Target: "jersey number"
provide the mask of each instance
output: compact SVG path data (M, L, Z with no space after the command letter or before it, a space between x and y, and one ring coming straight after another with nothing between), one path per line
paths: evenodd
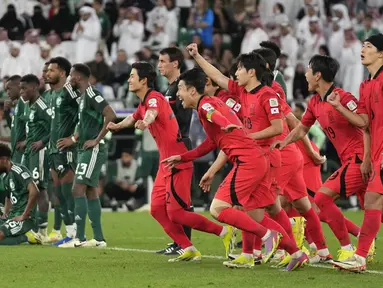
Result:
M245 116L243 118L243 122L246 129L252 129L252 122L250 118Z
M17 199L13 194L12 192L10 195L10 200L12 205L16 204L17 203Z
M40 175L37 167L35 167L32 172L32 176L34 180L39 180L39 177Z
M84 163L79 163L76 168L76 170L75 174L80 175L84 175L86 173L87 167L88 165Z
M331 127L328 127L324 128L324 129L326 133L329 138L335 139L336 136L334 131Z

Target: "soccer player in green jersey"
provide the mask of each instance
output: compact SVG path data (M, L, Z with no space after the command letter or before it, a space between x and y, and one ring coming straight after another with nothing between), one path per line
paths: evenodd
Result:
M50 134L49 149L50 169L56 192L59 198L61 208L61 212L66 228L67 237L54 244L58 246L73 239L76 235L76 231L74 223L74 200L72 194L72 190L75 168L75 157L77 152L75 145L62 150L57 149L57 143L59 139L71 137L74 135L76 126L78 121L78 107L80 99L79 93L73 89L71 85L66 80L70 73L71 65L69 61L62 57L51 58L46 77L51 89L50 98L51 102L50 105L52 112L51 130Z
M36 228L35 209L39 191L34 182L28 169L24 166L11 162L11 150L6 144L0 144L0 174L5 173L4 181L6 193L6 202L4 215L0 221L0 245L16 245L27 242L34 244L41 244L41 237L32 230Z
M106 127L108 123L116 120L116 114L98 90L94 88L89 84L90 70L88 66L84 64L76 64L72 66L70 74L70 83L73 88L79 90L81 94L78 129L75 136L60 139L57 147L61 150L73 146L76 142L78 146L78 153L73 190L73 194L75 202L75 220L77 227L76 238L59 246L63 248L86 247L106 247L106 243L102 232L101 223L101 206L97 191L101 169L107 156L104 138L108 131ZM85 233L85 222L87 213L92 224L94 239L86 242Z
M39 94L39 88L40 82L36 75L28 74L21 78L20 83L20 94L24 101L29 102L26 106L26 115L27 119L26 128L26 145L25 152L23 156L23 164L32 172L32 176L40 191L38 202L38 220L39 232L44 239L46 239L47 235L49 201L47 191L48 167L47 160L45 156L46 149L49 139L51 118L52 114L51 110L47 105L45 101Z
M8 124L11 129L11 137L0 137L0 141L11 142L12 157L12 161L16 163L21 163L22 158L24 151L26 143L26 138L25 127L26 123L25 108L25 104L24 100L20 96L20 81L21 77L18 75L13 75L7 80L5 88L7 94L10 99L10 106L14 106L14 112L12 117L10 114L10 107L6 107L5 116Z

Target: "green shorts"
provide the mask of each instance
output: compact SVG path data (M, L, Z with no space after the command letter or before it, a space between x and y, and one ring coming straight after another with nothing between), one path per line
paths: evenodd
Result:
M79 150L77 157L77 166L75 172L75 183L84 184L90 187L96 187L98 186L101 170L101 169L107 158L107 152L104 144L99 144L94 147L90 149L84 150Z
M17 164L21 164L22 162L22 160L24 152L23 150L16 150L12 153L12 157L11 158L12 162L13 162Z
M159 153L156 151L149 152L141 151L139 161L138 160L139 166L137 170L137 174L136 178L145 178L149 176L152 176L154 182L158 170L159 164Z
M49 177L48 156L45 148L37 152L31 152L28 154L24 154L23 159L23 163L21 163L25 166L31 171L33 180L40 189L46 189Z
M36 222L31 219L29 219L19 222L20 221L15 221L11 219L9 219L2 223L1 222L0 230L4 233L5 237L10 237L15 236L22 235L30 231L31 230L36 228Z
M70 170L75 171L76 165L76 155L75 151L66 151L66 152L50 154L49 157L49 167L56 172L59 178L61 178Z

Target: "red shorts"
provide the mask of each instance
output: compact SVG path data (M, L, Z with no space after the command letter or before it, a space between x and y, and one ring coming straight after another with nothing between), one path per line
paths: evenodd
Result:
M383 194L383 171L381 168L381 164L383 157L382 155L379 160L374 162L373 163L373 169L371 177L370 177L367 189L368 192L375 192L381 194Z
M346 198L350 196L355 194L358 196L359 200L363 201L367 186L368 183L362 181L362 176L360 171L360 167L362 160L356 155L351 158L345 163L327 179L323 186L328 188L337 193L343 198Z
M217 199L233 205L238 205L243 206L244 210L247 211L265 207L275 203L276 195L270 191L271 179L269 171L270 169L270 163L267 157L263 156L257 157L259 158L251 157L243 158L237 161L229 173L219 187L215 195L215 199Z
M282 166L279 170L277 176L277 182L280 188L280 194L286 197L289 202L300 199L304 197L308 196L305 183L303 176L303 160L302 160L294 164Z
M154 184L151 196L151 206L161 206L166 205L166 210L176 210L181 208L186 210L190 208L191 202L191 184L193 172L192 168L176 170L168 176L163 176L168 173L164 170L163 165L160 165Z
M315 166L312 164L307 165L309 166L304 166L303 171L303 177L306 185L306 189L309 196L310 202L314 202L314 198L315 194L323 184L322 182L321 173L321 166Z

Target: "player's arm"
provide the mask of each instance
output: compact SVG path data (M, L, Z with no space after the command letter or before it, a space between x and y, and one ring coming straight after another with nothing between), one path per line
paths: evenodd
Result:
M266 139L269 138L280 135L283 131L283 120L281 119L273 119L275 120L271 120L270 123L271 125L265 129L254 133L249 134L250 137L256 140Z
M288 145L302 139L308 132L309 131L309 127L306 126L301 123L289 133L284 140L280 142L273 146L275 147L279 146L279 149L282 149Z
M12 206L12 204L8 196L5 198L4 209L4 213L3 213L5 216L6 218L11 210Z
M128 128L134 126L135 122L136 124L136 120L133 116L133 114L129 114L125 119L120 122L115 124L116 123L110 123L107 128L112 131L119 131L117 130Z
M206 173L208 173L212 175L215 175L217 172L221 170L224 165L225 165L228 160L228 158L226 154L221 150L218 155L216 159L210 167Z
M368 114L360 113L359 108L357 104L357 100L351 95L345 95L342 100L338 92L333 92L328 96L327 101L329 103L349 121L353 125L357 127L362 129L366 129L369 125ZM357 108L360 114L356 113ZM361 94L361 98L363 97Z
M201 157L216 149L218 147L217 146L208 136L201 144L194 149L184 153L184 154L179 155L181 156L181 162L189 162Z
M37 204L37 200L39 193L39 191L36 185L33 181L30 181L30 182L27 187L28 193L29 194L28 198L28 202L22 216L24 219L28 219L29 217L30 212Z
M146 125L147 126L153 123L157 117L158 115L158 111L154 109L148 109L145 114L144 119L142 120Z
M198 52L198 48L197 44L193 43L189 45L188 45L186 49L190 52L189 53L194 59L201 68L207 75L210 78L222 88L226 90L230 89L229 88L229 78L224 75L216 68L203 58Z
M108 132L109 131L107 128L107 127L110 122L114 122L117 118L116 114L112 107L110 105L106 105L108 106L105 106L102 113L104 117L104 124L96 139L97 143L99 143L105 136Z
M371 137L369 129L368 128L364 130L363 131L364 153L363 157L363 161L360 167L361 175L362 173L362 178L364 182L368 182L369 179L372 171L371 154Z

